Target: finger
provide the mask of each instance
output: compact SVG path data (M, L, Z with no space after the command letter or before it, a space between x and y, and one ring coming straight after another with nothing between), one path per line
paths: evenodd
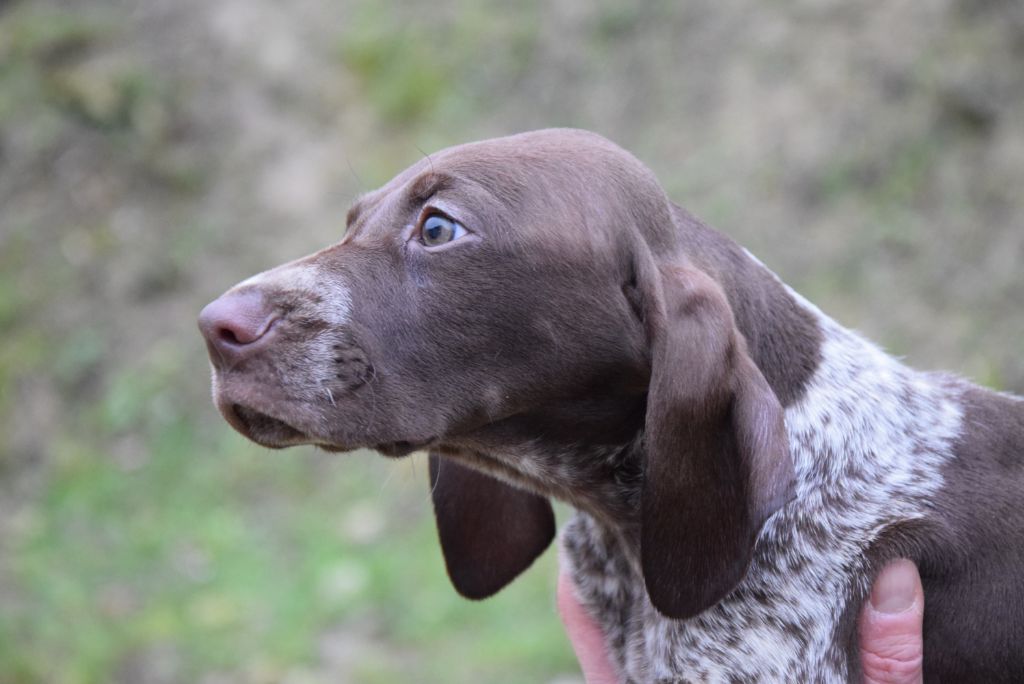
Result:
M613 666L608 656L604 636L600 628L588 614L578 599L571 579L565 571L559 574L557 593L557 604L560 615L580 664L583 675L587 684L616 684L618 680Z
M869 684L918 684L923 681L923 654L922 627L924 604L923 590L917 569L913 562L904 559L892 562L878 575L869 600L865 604L860 617L861 656L865 682Z

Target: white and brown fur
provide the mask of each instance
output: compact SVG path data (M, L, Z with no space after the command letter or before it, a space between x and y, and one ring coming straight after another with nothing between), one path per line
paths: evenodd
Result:
M355 204L343 242L235 287L201 318L215 372L215 400L231 424L268 447L310 442L335 451L370 446L389 456L430 449L432 490L442 549L454 587L472 599L492 595L528 566L554 536L550 496L568 501L580 511L561 536L582 602L600 623L624 682L858 681L856 618L875 572L891 558L908 557L918 563L925 588L925 674L927 681L994 682L1024 680L1024 431L1024 402L950 376L913 371L832 320L787 287L751 255L668 200L650 172L632 156L592 133L554 129L462 146L432 155ZM465 225L469 237L438 248L425 246L418 236L424 217L437 210ZM232 328L263 320L239 342Z
M952 445L962 430L962 387L952 378L916 373L899 364L862 338L842 328L806 304L818 317L824 334L820 364L801 399L785 411L787 432L797 474L795 499L767 521L758 540L752 570L725 599L689 621L665 620L650 603L634 568L627 562L608 568L608 559L623 556L614 543L586 514L577 515L562 537L581 597L617 646L613 652L623 673L636 682L688 679L694 681L846 681L850 674L850 644L838 637L849 628L849 604L864 597L872 567L869 549L895 527L925 519L942 487L942 466L953 458Z

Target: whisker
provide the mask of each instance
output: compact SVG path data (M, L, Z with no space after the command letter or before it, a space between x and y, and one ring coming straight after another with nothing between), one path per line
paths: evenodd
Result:
M434 171L433 163L430 155L423 151L418 145L414 145L417 150L426 158L430 167L432 174Z

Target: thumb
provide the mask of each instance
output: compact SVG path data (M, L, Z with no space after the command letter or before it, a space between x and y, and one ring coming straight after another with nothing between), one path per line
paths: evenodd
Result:
M904 559L895 561L884 568L875 581L869 601L865 603L860 618L860 650L865 683L870 684L920 684L923 680L923 652L922 629L924 602L923 590L917 569L913 562Z

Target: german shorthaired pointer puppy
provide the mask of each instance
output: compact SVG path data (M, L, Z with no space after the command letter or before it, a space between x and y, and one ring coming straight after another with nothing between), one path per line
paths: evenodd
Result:
M335 452L369 447L391 457L429 449L430 475L440 541L451 580L460 593L475 600L495 593L530 565L555 536L550 496L570 503L578 512L562 536L582 602L601 624L623 681L837 682L859 680L856 618L877 569L894 557L910 557L920 566L926 597L925 679L946 682L1024 682L1024 401L947 375L913 371L838 324L786 286L751 254L670 201L651 172L631 155L597 135L574 130L546 130L454 147L426 158L354 203L340 244L246 280L206 307L199 320L212 358L214 400L228 422L253 441L273 448L310 443Z

